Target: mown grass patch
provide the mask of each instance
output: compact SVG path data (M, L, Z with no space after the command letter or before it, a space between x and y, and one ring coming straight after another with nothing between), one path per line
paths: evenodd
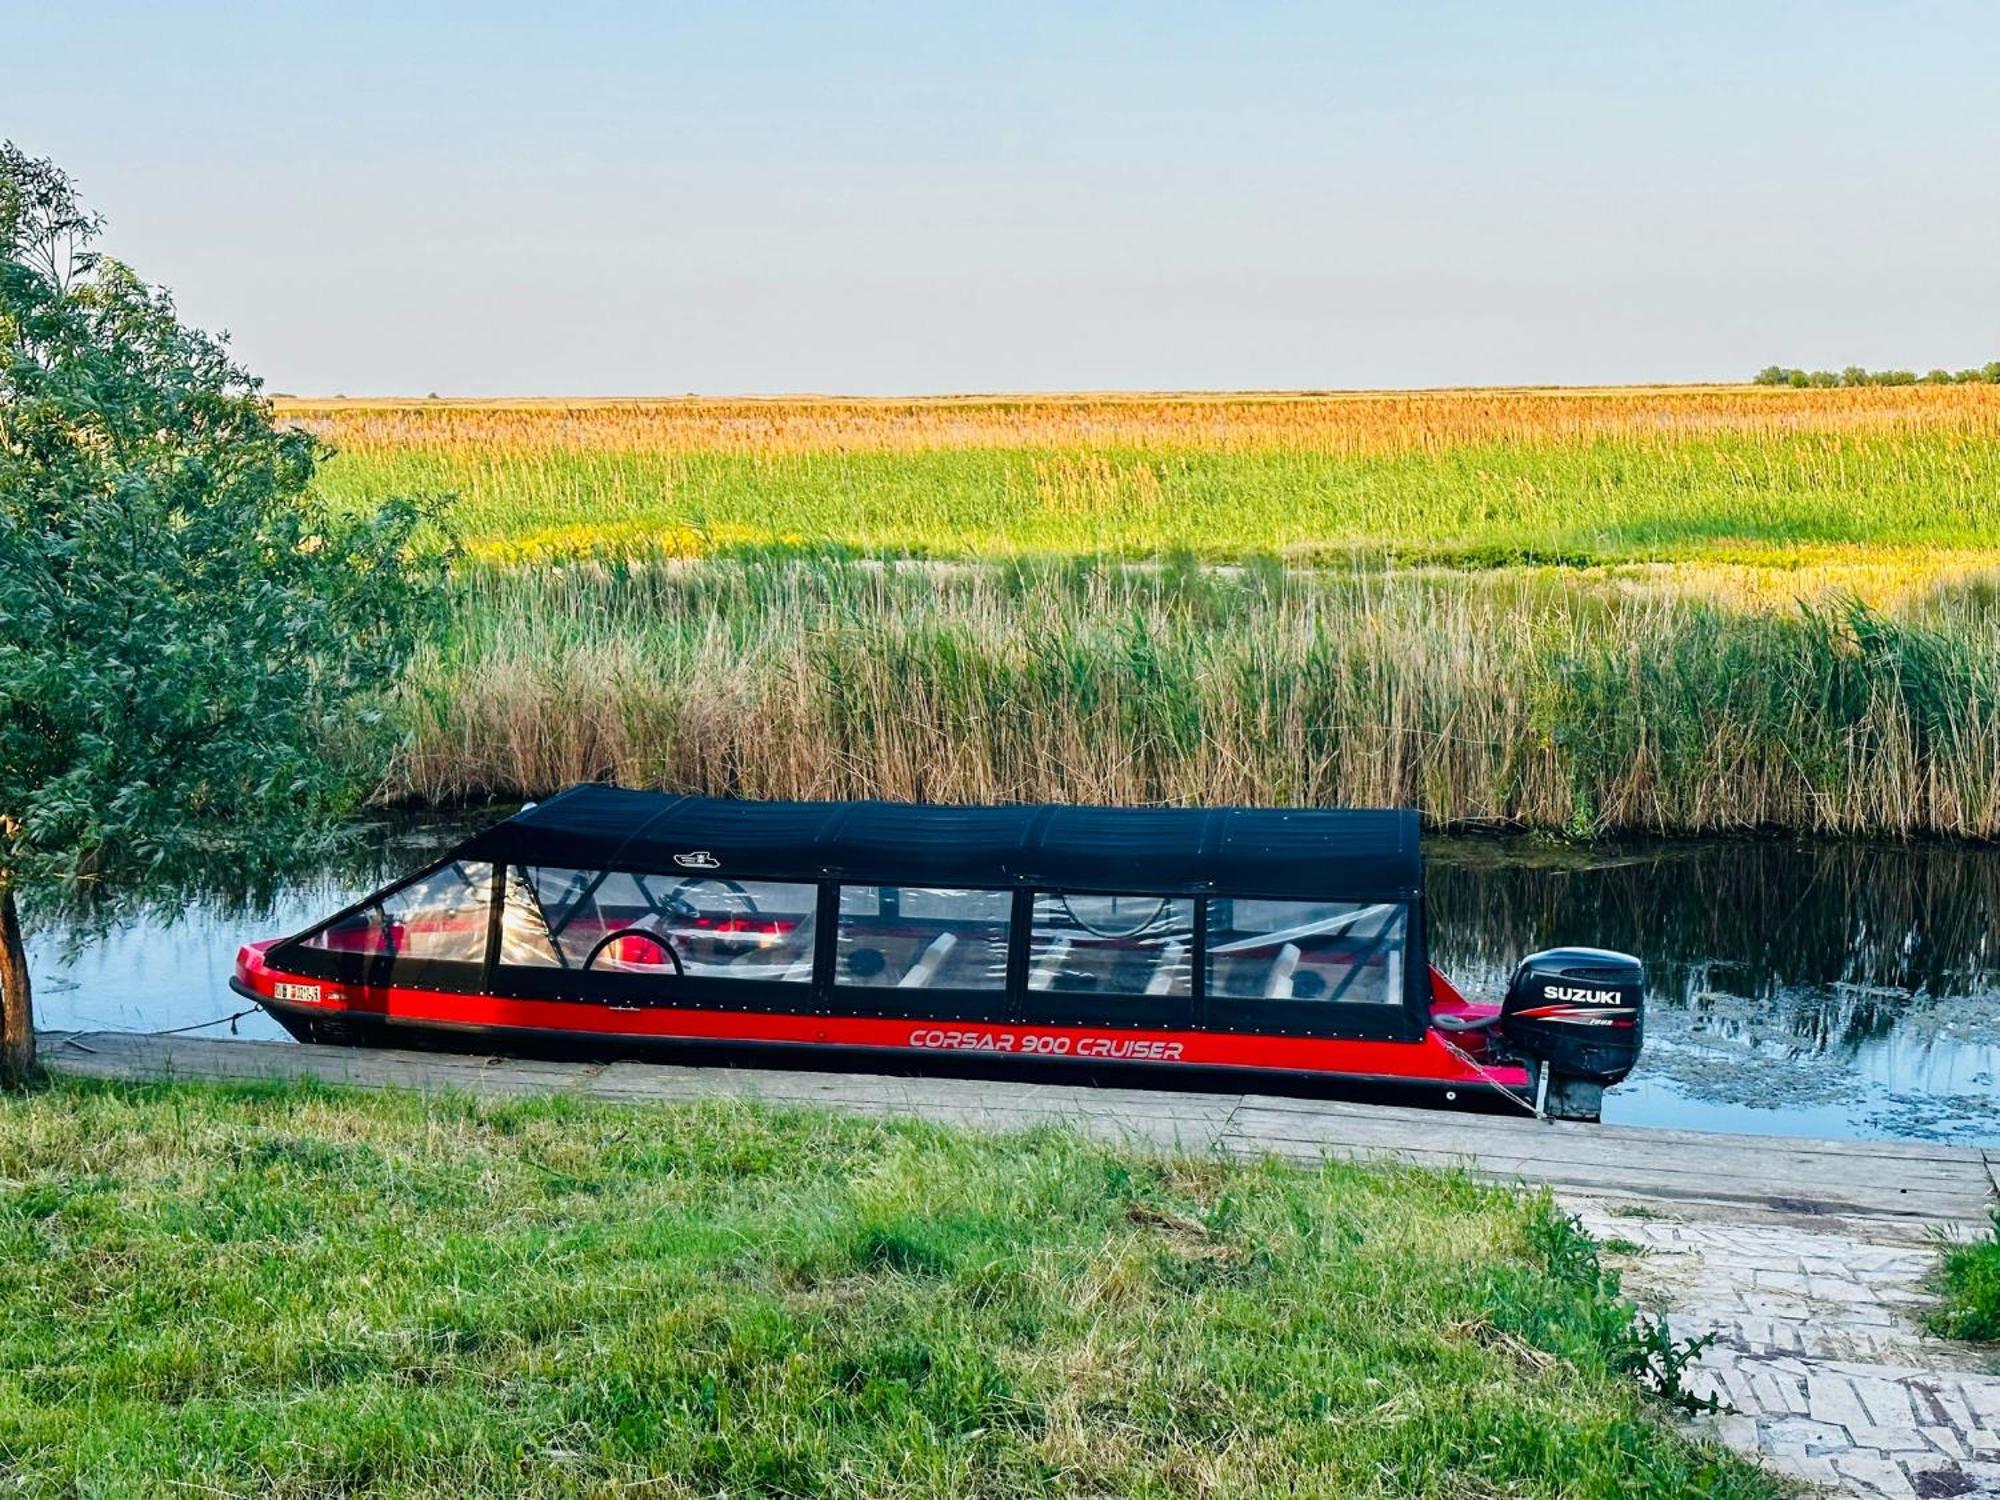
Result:
M1988 1237L1945 1248L1932 1282L1938 1298L1925 1319L1932 1332L1944 1337L1983 1342L2000 1342L2000 1212L1995 1213Z
M1152 1158L1049 1130L1003 1137L734 1105L646 1108L349 1094L301 1087L243 1090L59 1084L0 1102L0 1468L23 1493L576 1494L639 1486L648 1494L1431 1494L1770 1496L1777 1491L1758 1470L1675 1433L1630 1375L1644 1351L1591 1246L1549 1205L1452 1176Z

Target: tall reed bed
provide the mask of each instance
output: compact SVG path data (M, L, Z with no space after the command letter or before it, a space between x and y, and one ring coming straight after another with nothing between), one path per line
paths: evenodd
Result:
M1015 401L296 404L284 408L340 450L321 477L330 495L357 504L408 489L452 490L472 552L495 562L710 553L780 543L831 543L878 555L973 559L1084 552L1133 558L1186 550L1220 561L1267 550L1321 562L1361 553L1464 563L1784 556L1803 546L1991 550L2000 531L2000 386L1819 391L1479 392L1332 397L1042 398Z
M1740 829L2000 836L2000 608L1990 587L1963 585L1882 614L1838 599L1780 611L1727 609L1672 589L1516 570L1484 576L1292 571L1267 562L1229 570L1030 562L962 568L777 557L465 572L452 637L416 665L402 690L407 746L384 787L388 795L438 801L541 793L582 778L756 796L1202 803L1417 804L1439 825L1502 823L1572 831Z

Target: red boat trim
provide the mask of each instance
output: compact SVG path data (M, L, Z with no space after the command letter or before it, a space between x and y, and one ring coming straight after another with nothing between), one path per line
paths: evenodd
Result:
M1156 1063L1476 1087L1493 1084L1526 1087L1526 1071L1518 1066L1494 1066L1481 1073L1447 1048L1433 1031L1416 1042L1036 1023L934 1021L921 1019L677 1008L664 1006L622 1007L593 1002L469 995L398 986L370 987L286 974L268 967L261 947L252 946L239 955L238 980L251 997L298 1016L362 1018L405 1026L566 1035L599 1040L740 1042L857 1048L901 1053L954 1052L1053 1061Z

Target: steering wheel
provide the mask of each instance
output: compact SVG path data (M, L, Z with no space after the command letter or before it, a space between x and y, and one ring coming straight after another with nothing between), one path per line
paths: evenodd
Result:
M1119 939L1137 936L1158 924L1166 914L1171 898L1163 897L1157 898L1152 908L1139 921L1123 927L1099 927L1080 916L1073 905L1069 893L1058 893L1058 899L1065 913L1074 925L1093 936L1108 939ZM1127 898L1115 896L1091 896L1086 900L1116 902ZM1148 898L1137 898L1142 902Z
M634 925L608 932L592 947L581 966L583 971L589 972L597 960L614 941L633 936L643 937L660 949L671 963L676 978L685 975L682 961L670 942L665 938L649 928Z

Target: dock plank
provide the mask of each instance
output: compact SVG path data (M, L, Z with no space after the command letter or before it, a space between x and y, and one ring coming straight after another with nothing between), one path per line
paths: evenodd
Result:
M1788 1138L1716 1134L1694 1146L1684 1143L1656 1143L1639 1134L1605 1135L1602 1127L1576 1123L1498 1120L1463 1123L1446 1115L1444 1123L1426 1132L1428 1146L1474 1157L1525 1155L1554 1167L1558 1163L1588 1167L1611 1158L1632 1167L1762 1177L1777 1181L1817 1180L1836 1184L1851 1175L1857 1162L1893 1162L1898 1180L1909 1186L1964 1184L1971 1162L1965 1157L1916 1159L1819 1150L1820 1142ZM1331 1117L1247 1104L1236 1116L1232 1129L1243 1136L1277 1142L1398 1143L1408 1136L1402 1123L1347 1116Z
M562 1093L615 1101L672 1104L727 1098L1001 1130L1059 1123L1098 1138L1242 1158L1272 1157L1308 1165L1332 1159L1460 1168L1493 1180L1545 1185L1579 1197L1746 1206L1780 1214L1950 1225L1981 1224L2000 1187L2000 1153L1919 1142L1830 1141L1551 1122L1338 1101L800 1070L520 1060L463 1055L100 1032L43 1036L42 1061L53 1071L111 1079L243 1082L307 1078L348 1086L509 1096Z
M1251 1142L1229 1135L1222 1144L1232 1155L1268 1154L1302 1164L1313 1164L1331 1157L1360 1161L1401 1161L1429 1167L1457 1166L1492 1180L1547 1184L1564 1192L1680 1203L1736 1204L1805 1216L1910 1220L1924 1223L1965 1221L1969 1210L1981 1201L1981 1184L1974 1178L1927 1187L1907 1188L1851 1177L1813 1183L1710 1172L1697 1165L1678 1172L1612 1159L1597 1163L1550 1163L1534 1157L1485 1154L1470 1158L1447 1151L1400 1148L1380 1143L1312 1142Z
M1462 1123L1465 1128L1483 1130L1548 1130L1582 1132L1606 1142L1631 1142L1665 1146L1698 1145L1705 1149L1717 1143L1762 1144L1778 1143L1808 1148L1818 1154L1855 1156L1872 1160L1890 1159L1963 1163L1971 1148L1921 1141L1854 1141L1739 1134L1659 1127L1536 1121L1526 1116L1471 1116L1425 1111L1426 1116ZM1363 1119L1382 1115L1381 1106L1344 1101L1305 1100L1283 1096L1246 1095L1243 1104L1250 1109L1297 1113L1314 1118L1338 1117Z

